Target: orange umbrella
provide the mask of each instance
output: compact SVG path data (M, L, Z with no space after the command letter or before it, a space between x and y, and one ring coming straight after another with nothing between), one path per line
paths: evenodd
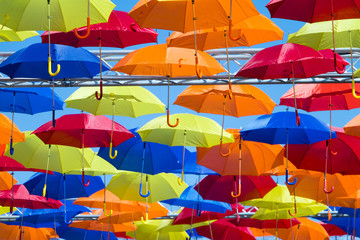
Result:
M55 238L58 237L53 229L49 228L41 228L23 227L25 226L20 227L16 225L7 225L3 223L0 223L0 239L15 240L21 239L24 240L47 240L51 238Z
M90 220L86 220L84 221L75 221L68 226L70 227L79 228L89 230L102 231L115 232L113 233L118 232L133 231L134 229L134 227L132 223L118 224L100 223L96 221Z
M244 175L260 176L265 172L284 164L284 148L280 145L273 145L262 143L241 140L239 131L238 129L227 129L226 131L234 135L235 142L224 144L223 148L225 152L230 151L230 155L225 157L220 156L218 153L220 148L219 145L209 148L197 148L197 163L206 167L222 175L235 175L239 174ZM239 160L239 149L240 139L241 141L242 149L242 156ZM241 161L240 169L239 168L240 161ZM242 164L245 168L241 168Z
M136 50L127 55L116 64L111 70L123 72L132 75L151 75L166 76L168 79L168 88L167 111L167 121L169 126L174 127L178 126L178 118L176 124L173 125L169 123L169 99L170 77L199 76L199 71L206 76L211 76L225 71L221 64L208 54L204 52L199 52L198 57L194 60L194 53L191 49L175 48L167 48L166 44L158 44L160 45L155 45Z
M2 114L0 114L0 144L9 144L11 139L11 130L13 126L13 130L12 134L13 138L13 142L23 142L25 141L25 137L23 133L21 133L19 129L16 125L12 124L12 122L9 118Z
M10 173L6 172L0 172L0 191L7 190L11 190L13 185L17 183L17 181Z
M286 174L286 167L283 163L282 165L276 167L272 169L261 174L263 176L271 175L272 176L282 176ZM288 164L288 172L291 176L293 173L293 172L297 171L297 169L290 161Z
M306 218L296 218L302 223L289 229L266 229L266 231L273 234L278 236L283 240L329 240L329 236L325 229L318 223L310 220Z
M359 114L347 123L344 127L345 134L349 135L356 136L360 137L360 114Z

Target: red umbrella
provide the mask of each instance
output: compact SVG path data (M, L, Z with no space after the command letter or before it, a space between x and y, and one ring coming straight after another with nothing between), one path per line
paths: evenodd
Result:
M94 47L99 46L100 50L100 64L101 62L101 46L123 48L130 46L146 43L157 42L157 38L158 34L153 29L147 28L140 28L138 24L129 16L127 12L113 10L109 18L108 22L90 25L90 35L86 38L78 38L73 30L66 33L62 32L50 32L51 43L55 43L77 47ZM89 29L86 27L76 29L79 34L85 35ZM41 37L43 43L48 43L48 32L45 32ZM100 95L99 97L96 91L96 96L99 101L102 97L102 81L100 83ZM100 79L102 80L102 72L100 68Z
M89 114L82 113L80 114L69 114L61 117L56 120L57 124L54 128L51 121L41 126L32 133L36 134L45 144L53 144L71 146L79 148L100 147L110 147L110 154L112 150L112 146L115 146L135 136L133 134L121 125L104 116L96 116ZM90 183L85 184L84 175L84 170L83 168L83 182L86 187Z
M320 225L325 229L329 236L341 236L346 235L348 234L339 227L333 224L320 222Z
M293 82L294 95L295 103L294 102L297 124L300 125L300 120L297 113L297 107L295 91L294 78L308 78L320 74L330 72L335 70L332 59L326 52L319 52L309 47L297 44L289 43L278 45L264 49L259 52L250 59L236 75L238 77L242 77L264 79L287 78L292 78ZM342 63L344 67L348 64L343 58L339 63Z
M293 226L301 224L296 218L288 219L282 219L262 220L247 218L242 218L237 221L236 219L232 219L229 221L238 226L249 227L250 227L262 229L269 228L286 228L284 229L290 228Z
M252 240L256 240L249 227L238 226L233 220L227 219L221 219L212 223L208 226L204 226L196 228L197 233L202 236L206 237L213 240L224 240L233 239Z
M59 209L63 205L60 201L35 195L30 195L28 191L24 185L14 185L12 189L8 190L0 191L0 206L10 206L10 212L12 212L14 206L17 207L35 209L41 209L52 208Z

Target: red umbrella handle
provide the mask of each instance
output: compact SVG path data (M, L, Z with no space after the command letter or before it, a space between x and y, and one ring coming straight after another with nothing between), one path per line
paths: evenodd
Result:
M90 17L87 17L87 31L85 35L83 36L79 35L76 27L74 30L74 33L77 38L79 39L83 39L87 38L90 34Z
M82 181L84 186L87 187L89 186L90 180L88 179L86 184L85 181L85 174L83 170L82 172Z
M233 37L232 34L232 20L233 19L229 18L229 35L228 35L231 40L233 41L237 41L241 39L243 34L242 35L242 31L240 28L240 33L238 37Z
M324 181L324 185L323 189L324 193L329 194L333 192L334 188L334 186L331 187L331 190L328 191L326 188L327 188L327 182L325 178Z
M98 95L98 91L95 92L95 95L97 100L101 100L103 96L103 83L101 79L100 84L100 96Z
M177 127L179 123L179 119L177 117L176 122L175 124L171 124L170 121L170 113L168 108L167 111L167 122L168 126L173 127Z

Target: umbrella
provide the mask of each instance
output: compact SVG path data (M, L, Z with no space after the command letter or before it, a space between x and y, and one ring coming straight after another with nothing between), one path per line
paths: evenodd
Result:
M355 117L347 123L344 127L345 134L353 136L360 137L360 128L359 123L360 115L358 115Z
M255 228L263 229L270 228L274 228L278 227L279 228L283 228L287 229L293 226L295 226L301 224L296 218L289 219L267 220L261 220L249 218L242 218L238 220L234 219L230 220L231 222L240 226Z
M249 227L238 226L235 222L231 221L228 219L221 219L212 223L208 226L197 227L196 230L199 235L215 240L238 239L255 240L255 238L252 233Z
M11 174L7 172L0 172L0 191L5 190L9 190L11 189L13 185L17 183L17 180L14 178L13 178L12 174Z
M217 175L219 174L201 165L197 164L197 152L189 152L190 156L186 157L185 156L184 169L184 173L186 174L190 174L197 175L199 179L200 177L200 175ZM181 168L179 169L177 169L170 172L173 173L181 174L182 170Z
M49 199L42 197L34 195L30 195L28 191L24 185L14 185L12 189L10 190L6 190L0 191L0 205L5 206L10 206L10 212L12 212L12 210L13 206L18 207L22 207L34 209L52 208L56 208L56 209L60 208L63 204L59 201L53 199Z
M239 77L243 77L263 79L284 78L292 78L294 92L296 119L298 125L300 124L298 117L296 100L294 78L306 78L323 73L334 71L333 59L326 54L323 54L309 47L292 43L285 43L287 44L278 45L264 49L259 52L246 63L236 75ZM344 70L347 63L344 59L340 59Z
M99 231L89 230L78 228L68 227L68 225L61 225L57 230L58 233L60 237L69 240L117 240L117 239L114 234L114 233L111 232L109 233L105 231Z
M329 236L340 236L347 235L347 233L339 227L338 226L334 224L326 223L321 222L320 225L325 229Z
M19 129L9 118L4 115L0 113L0 121L1 125L0 130L0 145L7 144L13 142L21 142L25 141L24 133L21 133Z
M113 232L121 232L130 231L134 228L133 227L132 223L117 224L105 223L100 223L96 221L91 220L87 220L83 221L77 221L70 224L69 227L80 228L88 230L102 231L109 228L108 233Z
M299 114L298 122L290 121L294 118L294 114L286 111L287 112L277 112L270 115L263 115L254 120L241 130L241 135L244 140L262 142L272 144L308 144L329 139L330 135L332 138L336 137L336 133L331 131L331 134L329 134L330 129L322 122L311 115L303 114ZM288 181L288 177L287 160L286 162L286 184L293 185L296 181L292 183ZM288 160L288 150L286 153L286 157Z
M176 128L172 127L165 123L164 119L166 116L159 117L152 120L139 129L138 132L143 141L154 142L164 144L171 146L183 146L183 158L181 180L179 178L179 184L183 183L185 151L185 146L210 147L218 144L218 140L220 137L219 133L221 129L219 125L214 121L208 118L203 117L190 114L175 114L170 117L173 118L181 118L182 122ZM233 136L228 133L224 133L223 138L224 143L233 142Z
M9 28L2 25L0 25L0 42L8 42L19 41L23 41L28 38L39 35L37 32L33 31L15 31Z
M61 44L76 47L94 47L99 46L100 54L100 95L95 91L96 97L99 101L102 97L103 90L102 85L102 47L116 47L123 48L134 45L153 42L157 41L157 34L154 30L145 28L143 29L139 28L138 24L125 12L113 10L110 15L108 21L104 23L94 24L90 26L90 30L86 27L79 28L77 31L70 31L66 33L60 32L45 32L42 36L42 43L48 43L51 35L53 43ZM86 35L89 30L89 34L86 38L78 37L79 34L87 36Z
M184 190L180 196L180 197L172 199L161 201L170 205L173 205L185 207L197 210L200 215L200 211L205 210L215 212L225 213L226 211L231 209L231 207L228 203L209 200L204 200L197 191L193 188L195 186L189 186L188 188Z
M128 54L115 65L112 70L123 72L132 75L153 75L166 76L168 81L167 115L168 116L167 121L169 126L177 127L178 121L174 124L170 124L169 119L169 107L170 77L194 76L199 75L199 71L206 76L211 76L225 71L221 64L208 54L204 52L199 52L196 56L196 62L193 58L194 54L192 50L181 48L168 48L166 44L158 44L160 45L148 46L134 51Z
M282 176L286 174L286 165L284 164L282 165L281 165L261 174L261 176ZM297 169L291 162L288 162L288 168L287 166L288 172L290 174L298 170Z
M0 223L0 238L2 239L15 240L19 239L28 240L47 240L53 237L57 237L53 229L49 228L41 228L23 227L7 225L3 223Z

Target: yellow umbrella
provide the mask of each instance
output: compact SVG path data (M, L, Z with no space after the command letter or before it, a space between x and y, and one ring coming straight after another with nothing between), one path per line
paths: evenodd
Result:
M0 42L9 42L18 41L22 41L28 38L39 35L36 31L15 31L9 28L2 25L0 25Z

